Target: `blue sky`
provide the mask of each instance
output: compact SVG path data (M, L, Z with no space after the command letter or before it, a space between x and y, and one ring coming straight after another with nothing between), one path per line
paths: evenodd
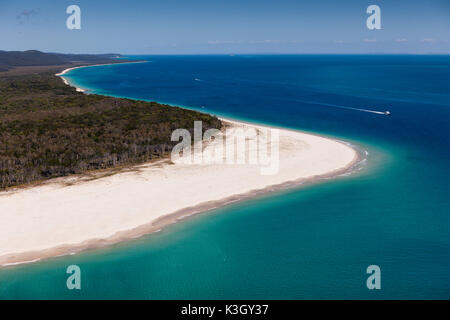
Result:
M0 50L22 50L33 49L55 52L88 53L163 54L255 53L440 53L450 54L450 0L244 0L70 0L0 0ZM366 26L366 8L373 3L381 7L382 30L368 30ZM81 30L67 30L66 25L66 8L74 3L81 8Z

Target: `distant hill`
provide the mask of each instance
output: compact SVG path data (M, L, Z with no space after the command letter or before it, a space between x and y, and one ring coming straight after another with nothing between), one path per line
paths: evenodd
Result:
M58 65L62 65L80 61L87 62L93 62L109 60L110 59L121 57L121 54L101 54L97 55L89 54L70 54L50 53L46 53L35 50L29 50L27 51L0 51L0 71L5 71L12 68L22 66L37 66Z
M39 51L32 50L28 51L0 51L0 64L7 67L22 66L28 66L51 65L59 65L64 64L69 62L68 60L55 54L44 53Z

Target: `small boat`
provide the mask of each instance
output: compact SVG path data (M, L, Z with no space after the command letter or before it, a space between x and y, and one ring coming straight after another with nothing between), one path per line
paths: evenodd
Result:
M390 111L385 111L384 114L386 115L390 115Z

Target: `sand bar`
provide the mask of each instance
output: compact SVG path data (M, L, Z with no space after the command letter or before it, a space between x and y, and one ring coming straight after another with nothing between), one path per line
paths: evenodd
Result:
M269 151L275 143L279 154L278 171L274 174L261 174L261 164L250 164L248 160L243 164L212 163L190 164L174 163L168 159L136 166L114 174L107 174L103 171L80 176L72 176L53 179L32 187L17 188L0 192L0 267L38 261L45 258L75 253L90 248L96 248L157 231L186 217L237 201L322 178L335 176L350 170L359 158L358 152L346 143L323 137L298 131L278 128L279 141L260 139L270 127L223 119L228 129L246 129L229 134L233 138L243 138L249 141L262 141ZM215 150L220 141L215 139L207 145L204 150ZM240 136L249 129L256 131L254 136ZM251 153L253 146L250 142L246 154ZM69 68L58 74L63 75L73 68Z
M297 131L279 129L279 172L271 175L262 175L260 165L250 164L174 164L168 160L136 166L131 170L91 180L76 176L53 179L37 186L0 192L0 265L5 266L74 252L88 248L97 247L131 238L157 230L184 217L228 203L325 176L337 175L352 166L358 158L357 152L346 144L330 139ZM253 128L266 131L267 127L232 121L228 123L228 128ZM205 148L215 148L214 141Z

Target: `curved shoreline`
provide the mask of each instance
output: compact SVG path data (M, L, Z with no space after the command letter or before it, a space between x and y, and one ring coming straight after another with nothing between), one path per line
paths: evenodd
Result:
M150 61L141 60L143 61L128 61L112 63L98 64L88 65L84 65L73 67L68 68L54 75L57 76L61 77L65 74L75 69L100 66L113 65L121 64L140 63L147 63Z
M347 168L339 169L331 173L293 181L288 181L278 185L273 185L261 190L255 190L244 194L240 194L219 200L215 201L211 201L195 206L185 208L173 213L162 216L155 220L148 223L126 231L120 231L110 237L102 239L90 239L78 244L66 244L47 249L0 256L0 269L7 267L36 262L50 258L73 255L83 251L98 249L126 241L131 241L140 237L161 231L164 228L178 222L193 216L207 213L220 207L225 207L230 204L255 198L270 194L279 191L287 190L313 183L323 179L334 178L347 173L352 172L352 168L356 166L362 159L358 155Z
M91 237L76 243L64 243L44 249L23 251L21 252L11 252L0 255L0 267L6 267L24 263L29 263L52 257L74 254L81 251L98 248L124 241L129 240L158 231L164 227L172 224L191 216L209 211L228 204L264 195L277 191L289 189L298 186L324 179L335 177L353 171L354 167L362 160L362 152L356 151L343 142L321 136L290 129L281 129L285 135L296 135L304 138L308 136L314 141L320 139L324 143L332 143L337 147L338 143L353 151L353 158L344 165L336 168L330 171L299 178L295 179L286 179L280 183L272 184L262 188L250 188L247 192L232 194L225 197L198 203L191 206L185 206L181 209L166 213L150 219L147 223L135 225L134 227L123 230L118 230L110 236L104 237ZM232 120L223 119L232 125L262 128L274 128L270 126L249 124ZM60 181L70 179L70 177L53 179L44 184L43 188L55 185L56 180ZM100 178L104 184L110 184L115 182L106 178ZM146 167L146 164L136 166L136 168ZM65 74L70 68L65 70L61 74ZM87 182L81 182L81 185ZM123 179L127 179L124 175ZM22 191L14 191L19 193Z
M73 70L81 68L95 67L100 66L114 65L121 64L142 63L146 63L150 61L123 61L125 62L109 63L103 64L85 65L67 68L60 72L55 74L55 76L57 76L61 78L64 83L65 84L69 86L73 87L79 92L86 92L89 90L77 87L72 84L65 78L64 77L65 74Z

